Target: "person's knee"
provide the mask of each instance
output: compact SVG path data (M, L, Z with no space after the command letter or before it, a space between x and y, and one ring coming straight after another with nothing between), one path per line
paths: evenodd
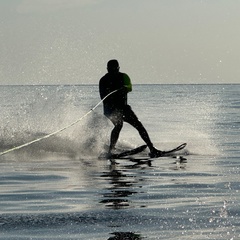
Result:
M137 119L136 119L132 122L132 126L133 126L139 131L141 131L145 129L142 123L140 123L142 122Z
M116 131L121 131L122 127L123 127L123 123L121 122L122 123L115 124L114 129Z

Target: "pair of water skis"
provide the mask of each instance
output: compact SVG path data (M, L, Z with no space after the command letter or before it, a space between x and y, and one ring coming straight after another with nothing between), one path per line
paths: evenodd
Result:
M184 163L188 160L182 156L179 156L175 154L177 152L185 148L187 144L188 143L184 143L172 149L167 151L162 151L160 156L154 157L147 156L143 157L139 156L135 157L134 155L138 154L144 151L147 147L147 145L143 145L133 149L121 152L121 153L112 154L107 156L105 156L105 158L111 160L109 161L113 161L116 159L128 159L134 162L150 161L156 158L163 157L173 157L178 159L179 163Z

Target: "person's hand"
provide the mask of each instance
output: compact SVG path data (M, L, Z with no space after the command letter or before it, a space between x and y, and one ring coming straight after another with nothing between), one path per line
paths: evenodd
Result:
M128 93L128 88L125 86L123 86L120 90L125 93Z

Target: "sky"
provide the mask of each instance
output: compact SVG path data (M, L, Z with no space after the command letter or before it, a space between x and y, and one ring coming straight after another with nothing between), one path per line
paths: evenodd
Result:
M0 85L45 84L98 84L99 80L106 72L107 61L111 59L118 59L121 71L129 75L133 84L204 84L227 83L240 83L240 0L234 0L97 0L0 0Z

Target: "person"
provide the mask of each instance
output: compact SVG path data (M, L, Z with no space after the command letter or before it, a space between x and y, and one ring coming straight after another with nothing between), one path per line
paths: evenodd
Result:
M99 83L99 90L101 99L103 99L103 107L104 115L113 122L114 127L111 133L109 150L108 153L110 157L114 149L119 137L120 132L123 126L123 122L127 122L135 128L136 128L144 142L146 143L150 151L149 156L152 157L159 157L162 155L162 151L159 150L154 147L146 130L141 122L133 111L131 107L127 102L127 94L132 91L132 86L131 81L128 75L119 71L120 67L118 62L116 59L108 60L107 67L108 74L107 72L100 80Z

